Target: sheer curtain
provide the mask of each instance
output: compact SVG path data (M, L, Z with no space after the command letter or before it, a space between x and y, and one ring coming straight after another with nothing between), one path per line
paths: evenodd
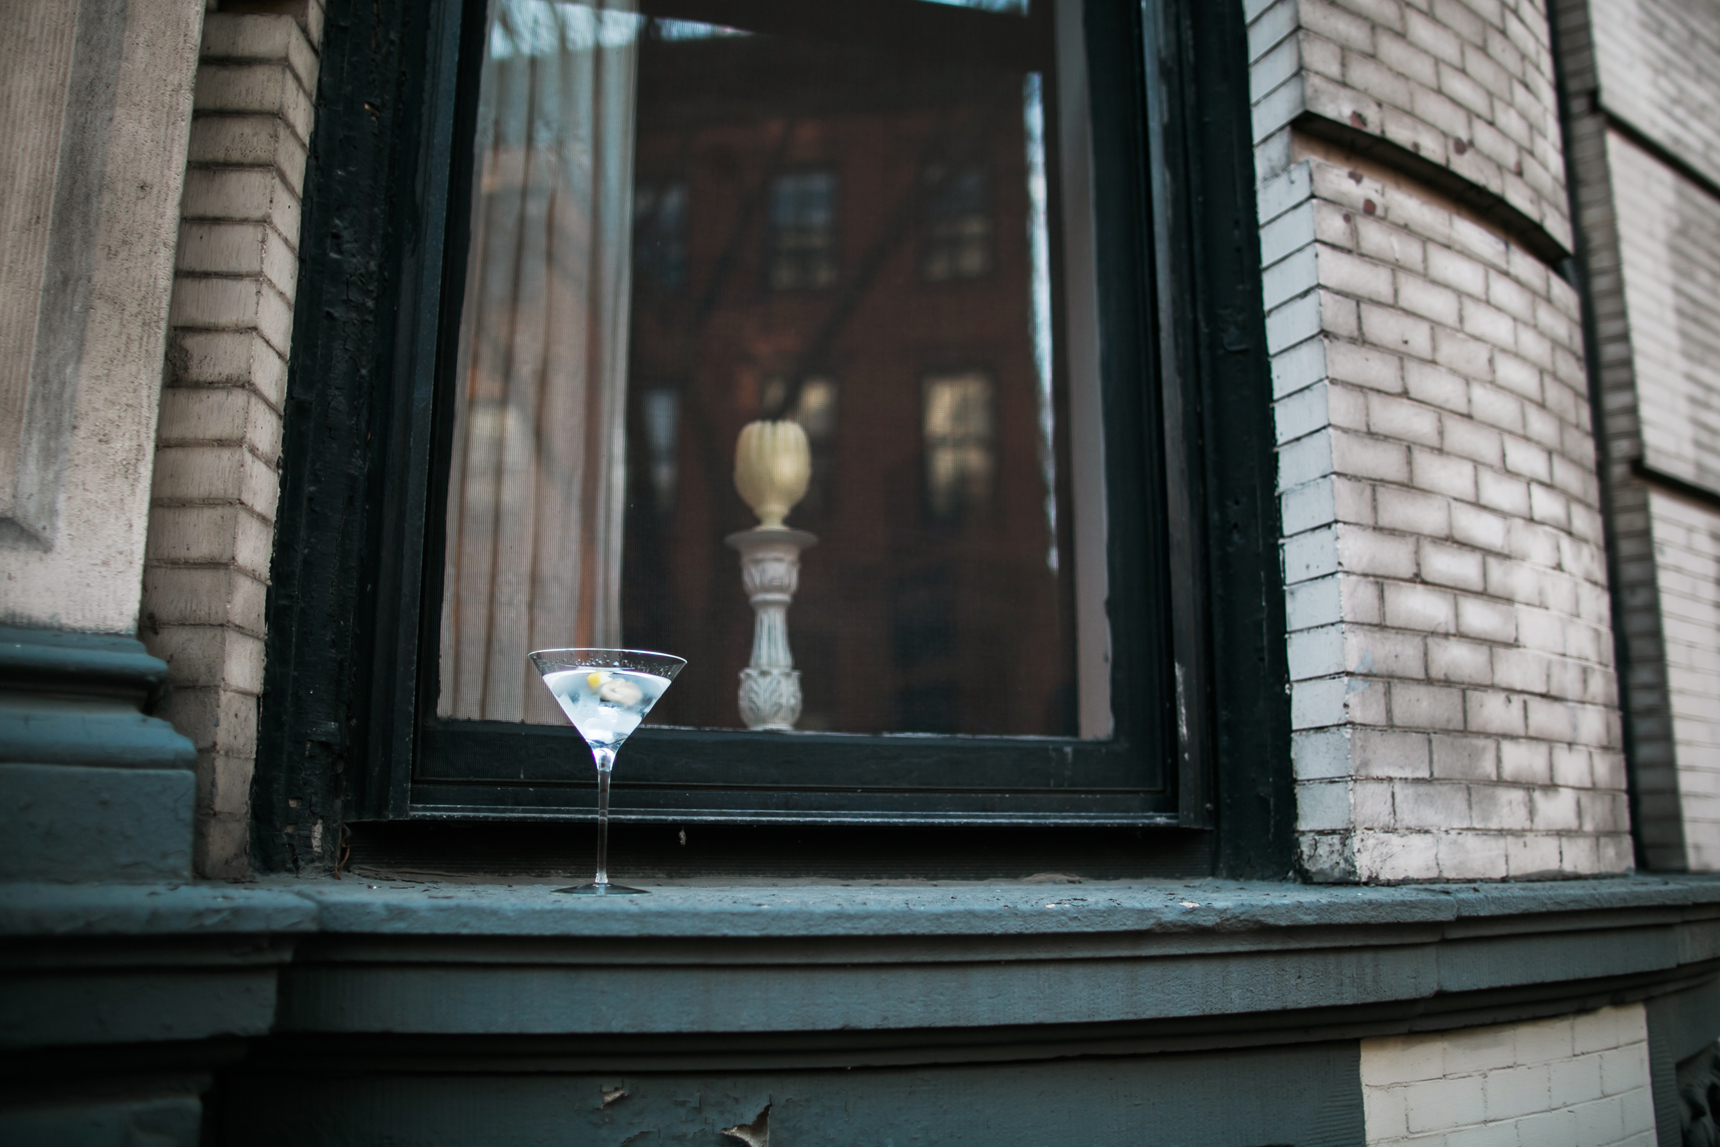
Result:
M632 1L493 0L480 99L471 241L459 352L459 383L449 484L439 715L537 723L564 721L524 657L536 647L619 644L626 379L636 56L642 22Z

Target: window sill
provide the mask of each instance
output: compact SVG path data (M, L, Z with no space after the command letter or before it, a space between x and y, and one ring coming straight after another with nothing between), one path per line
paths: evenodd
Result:
M571 898L536 885L378 882L347 880L272 880L249 885L10 885L0 889L0 933L10 940L4 998L12 1047L298 1033L375 1033L534 1037L577 1034L616 1039L727 1032L739 1041L818 1031L851 1062L858 1046L923 1042L935 1030L951 1056L1028 1040L1141 1050L1316 1038L1506 1021L1656 995L1708 975L1720 955L1720 878L1644 877L1534 884L1370 888L1192 881L1060 884L659 884L648 897Z

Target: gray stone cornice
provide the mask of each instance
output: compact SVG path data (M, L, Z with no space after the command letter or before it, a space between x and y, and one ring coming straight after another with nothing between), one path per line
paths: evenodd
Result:
M971 1056L979 1046L1031 1056L1051 1046L1122 1051L1323 1039L1494 1022L1650 997L1712 978L1720 964L1720 879L1645 877L1535 884L1356 887L1186 882L1055 885L932 883L910 886L657 886L649 898L572 899L541 885L410 884L350 878L246 885L9 885L0 890L0 936L6 937L2 997L57 1002L16 1011L2 1042L14 1048L103 1039L116 1042L236 1035L403 1040L575 1040L561 1055L632 1054L614 1043L696 1035L770 1046L817 1037L830 1055ZM171 1026L153 1021L150 997L175 1010ZM91 1007L109 1018L94 1026L75 1017Z

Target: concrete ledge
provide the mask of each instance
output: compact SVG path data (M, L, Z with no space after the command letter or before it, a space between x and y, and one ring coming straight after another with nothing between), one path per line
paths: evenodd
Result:
M100 768L73 765L0 763L0 873L0 879L143 881L187 879L191 876L194 774L186 769Z
M911 1032L1039 1030L1033 1040L1194 1039L1209 1047L1286 1039L1285 1028L1353 1033L1458 1026L1564 1012L1683 989L1720 970L1720 880L1693 878L1597 880L1510 886L1319 887L1206 881L1154 884L657 887L651 896L602 900L558 896L549 885L376 884L359 880L277 881L252 886L11 886L0 891L0 933L19 949L60 954L10 969L13 988L56 993L71 1025L78 997L58 979L66 959L134 976L144 941L256 942L266 954L246 974L280 975L280 994L266 1025L253 1018L219 1030L351 1036L529 1038L563 1036L614 1038L726 1033L736 1038L822 1032L838 1042ZM166 952L146 962L155 970L185 961Z
M122 636L0 626L0 684L13 689L51 690L70 685L78 693L97 685L142 695L160 688L167 681L168 665L149 654L138 640Z

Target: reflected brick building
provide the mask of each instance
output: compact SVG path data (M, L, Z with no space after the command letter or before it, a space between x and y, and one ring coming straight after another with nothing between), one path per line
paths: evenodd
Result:
M660 710L665 723L735 726L735 674L748 658L752 621L724 535L753 524L731 481L734 439L745 422L762 417L798 417L814 445L814 484L790 521L821 539L806 555L789 629L806 696L803 729L1061 734L1073 731L1073 664L1067 553L1048 507L1050 388L1042 385L1034 332L1051 317L1034 294L1031 126L1038 87L1018 70L979 61L888 61L851 46L745 35L666 36L659 21L640 52L629 446L630 485L623 628L628 644L682 651L691 664Z

